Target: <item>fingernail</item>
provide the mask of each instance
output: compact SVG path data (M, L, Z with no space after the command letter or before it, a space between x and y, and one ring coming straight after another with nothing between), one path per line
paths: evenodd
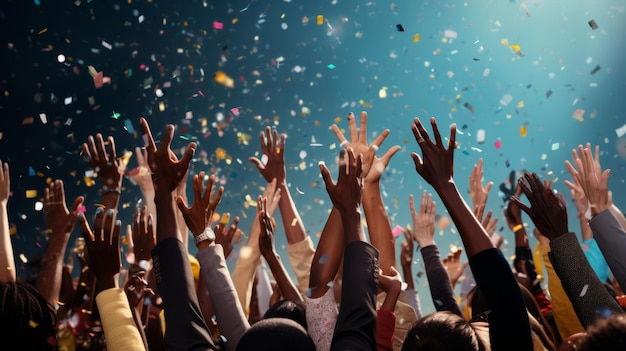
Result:
M78 213L77 218L82 220L83 216L84 217L83 213Z
M114 210L113 209L109 209L107 212L107 216L112 216L114 214Z
M121 226L122 223L121 220L116 220L115 225L116 226Z
M102 214L104 211L105 210L101 207L99 207L97 208L95 213L98 214Z

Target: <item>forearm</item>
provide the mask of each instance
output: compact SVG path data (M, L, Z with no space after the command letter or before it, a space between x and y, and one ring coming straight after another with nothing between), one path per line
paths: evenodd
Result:
M453 289L444 266L443 265L436 245L429 245L431 246L422 247L421 251L423 258L432 298L435 307L437 311L449 311L462 317L462 313L455 299Z
M164 192L162 193L156 193L154 202L155 202L156 211L158 220L156 226L157 243L168 238L175 238L182 242L181 235L178 228L175 209L173 203L173 195L169 192Z
M114 288L102 292L96 296L96 300L100 313L100 318L105 335L108 350L112 351L125 350L145 350L144 342L135 322L132 312L125 294L123 290L118 288Z
M383 274L392 274L390 268L396 266L394 240L391 227L380 191L379 182L372 183L366 182L364 187L362 203L365 216L367 222L369 235L371 244L379 250L380 254L380 264Z
M609 209L593 217L589 222L590 227L593 231L594 237L613 274L621 287L626 287L626 260L624 260L624 254L626 251L626 231L623 229L618 220Z
M2 254L0 254L0 281L5 282L16 282L16 277L14 256L10 234L9 223L8 219L7 204L4 202L0 204L0 249Z
M402 270L405 282L406 282L407 286L407 290L415 290L414 282L412 274L412 264L410 263L404 264L403 262L402 266Z
M51 233L47 248L44 254L41 264L41 270L39 273L36 283L36 288L43 297L52 305L56 305L59 295L62 276L63 261L70 234L59 234Z
M324 295L329 288L328 283L335 279L343 256L344 244L343 225L341 215L334 206L323 229L313 258L310 275L309 285L311 298L318 298Z
M147 211L147 215L152 214L153 218L153 224L156 227L157 216L156 215L155 193L153 188L149 189L143 189L141 190L142 192L144 203L146 206Z
M232 278L240 303L243 307L246 314L250 303L253 283L256 267L259 266L261 254L258 246L260 230L259 220L253 220L251 227L248 241L246 245L240 248L238 258L233 268Z
M476 218L460 194L455 184L451 181L446 184L436 189L458 230L469 258L480 252L493 248L493 244L481 224Z
M590 227L587 219L584 214L579 214L578 218L581 230L582 241L585 241L590 239L593 238L593 233Z
M279 287L282 294L283 298L289 300L302 302L304 301L301 295L297 289L288 275L281 261L279 256L274 252L263 255Z
M284 230L286 234L288 244L291 244L299 242L305 239L306 235L305 229L289 190L285 180L282 183L278 185L281 191L281 195L279 203L279 207Z

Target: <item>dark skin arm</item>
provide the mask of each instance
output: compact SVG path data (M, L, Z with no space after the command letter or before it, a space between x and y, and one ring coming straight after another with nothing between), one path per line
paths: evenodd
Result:
M401 244L401 252L400 261L405 282L407 283L407 290L415 290L414 279L413 280L412 268L414 247L413 240L413 236L412 232L409 228L405 228L404 232L403 232L405 240Z
M303 224L287 185L286 176L285 160L284 157L286 134L281 134L280 139L277 130L272 131L270 127L266 127L265 133L260 132L261 147L263 154L267 156L267 161L265 165L258 159L254 157L248 159L254 164L268 183L276 179L276 186L281 192L279 207L285 233L289 244L298 243L306 238L306 232Z
M83 196L77 197L74 201L71 211L67 210L63 183L60 179L50 183L45 194L45 209L46 223L50 233L48 244L43 258L39 275L35 286L43 297L54 306L59 298L60 287L62 279L62 269L66 248L75 224L79 209L83 202Z
M257 209L261 230L261 234L259 238L259 246L261 253L267 262L276 281L282 293L284 299L295 301L304 302L303 298L291 280L275 250L274 243L274 229L270 218L267 213L266 198L259 197L257 203Z
M84 143L82 147L84 157L87 159L90 166L97 170L98 177L102 183L103 187L103 192L101 198L101 202L107 210L112 209L116 211L118 207L122 182L122 178L124 171L117 158L114 140L112 136L108 137L107 141L109 148L108 153L105 148L105 143L102 134L98 133L95 138L89 135L87 143Z

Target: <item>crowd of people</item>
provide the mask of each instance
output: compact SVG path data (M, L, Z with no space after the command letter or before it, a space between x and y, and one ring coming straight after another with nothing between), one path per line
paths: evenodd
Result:
M334 124L332 128L341 145L336 178L322 162L319 167L332 207L316 247L308 234L287 186L285 135L268 127L260 133L262 158L249 158L267 183L257 200L257 213L230 273L225 261L234 249L234 238L241 236L237 218L214 216L225 188L217 186L214 176L199 172L190 178L192 198L187 195L188 170L197 145L191 142L180 156L170 149L176 128L168 124L158 146L145 119L140 120L144 145L136 150L138 168L126 175L117 156L114 138L97 135L83 143L83 155L97 172L101 188L101 204L93 214L80 211L84 198L78 197L68 205L62 180L51 181L45 192L44 209L49 238L35 282L17 280L7 210L10 194L9 164L0 163L0 251L0 318L0 332L6 344L20 350L389 350L626 350L626 305L622 287L626 287L626 218L613 202L608 186L610 171L601 169L598 147L580 145L565 163L572 177L567 182L580 224L582 243L568 225L567 201L534 173L526 173L513 185L513 193L502 214L515 240L515 258L511 264L501 253L502 237L496 233L496 216L485 207L492 182L484 183L481 159L469 175L471 201L466 201L458 190L454 169L456 126L452 125L448 138L443 138L433 117L430 132L418 117L411 127L420 152L411 153L416 171L437 193L424 192L408 200L412 223L399 238L403 241L397 260L395 241L381 192L381 176L400 146L392 146L380 156L377 151L390 132L385 129L369 144L365 112L358 118L350 113L348 136ZM124 177L129 177L141 190L145 204L124 229L130 251L126 259L130 266L122 265L120 245L124 225L116 218ZM464 248L440 253L435 241L435 197L442 201L461 238ZM423 315L412 269L415 251L420 252L436 312ZM85 244L77 255L66 256L68 242L77 222ZM282 224L287 240L287 262L276 253L274 232ZM71 274L74 257L80 263L80 277L74 280ZM536 248L529 246L529 233L539 240ZM198 248L196 257L189 254L189 244ZM527 215L535 226L524 224L522 213ZM455 286L461 283L461 295L455 297ZM286 265L290 265L296 280L289 275ZM281 222L274 221L278 209ZM469 260L462 262L462 250Z

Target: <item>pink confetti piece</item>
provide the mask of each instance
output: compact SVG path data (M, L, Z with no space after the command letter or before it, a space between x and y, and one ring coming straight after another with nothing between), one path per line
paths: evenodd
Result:
M396 237L402 233L404 232L404 228L402 226L398 225L397 225L393 228L392 232L394 237Z
M214 21L213 24L213 28L218 30L222 30L223 28L223 24L222 22Z

